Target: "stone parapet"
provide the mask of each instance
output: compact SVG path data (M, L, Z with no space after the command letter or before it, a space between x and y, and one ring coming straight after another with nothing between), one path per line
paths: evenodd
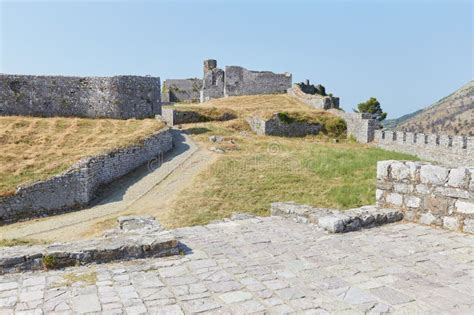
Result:
M435 161L450 167L463 166L474 166L474 138L472 137L431 134L415 133L398 131L384 130L375 130L374 144L380 147L389 150L397 151L416 155L423 159Z
M437 226L452 230L462 231L468 233L474 233L474 168L461 167L455 168L448 168L423 162L393 161L378 161L377 170L377 188L376 197L378 206L395 208L403 211L406 220Z

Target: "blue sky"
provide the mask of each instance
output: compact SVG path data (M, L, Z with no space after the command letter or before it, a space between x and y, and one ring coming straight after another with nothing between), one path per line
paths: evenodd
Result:
M219 66L240 65L250 69L292 73L294 83L309 78L313 83L322 83L328 92L341 97L341 104L347 111L372 96L377 97L392 119L428 105L452 92L473 78L473 6L471 1L217 1L54 1L0 1L1 18L0 41L0 72L20 74L48 74L105 76L123 74L150 75L168 78L201 77L202 73L202 61L207 58L217 59Z

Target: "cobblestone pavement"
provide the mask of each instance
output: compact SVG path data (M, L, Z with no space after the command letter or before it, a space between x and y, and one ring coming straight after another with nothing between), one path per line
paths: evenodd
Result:
M299 224L284 218L270 217L249 219L173 230L183 244L184 255L174 257L147 259L108 264L69 268L65 270L4 275L0 277L0 314L18 313L45 314L95 313L118 314L180 314L184 313L241 314L254 313L285 314L290 313L325 314L392 313L415 314L474 314L474 237L414 224L393 224L357 232L342 234L327 234L309 225Z

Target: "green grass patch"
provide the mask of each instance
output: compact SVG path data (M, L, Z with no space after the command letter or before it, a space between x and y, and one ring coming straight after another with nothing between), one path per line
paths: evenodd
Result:
M374 148L344 140L338 143L334 143L319 136L311 136L301 139L279 138L249 135L241 136L220 124L204 124L200 126L210 131L193 137L204 145L210 134L217 134L232 138L238 149L234 151L229 151L207 170L198 177L192 187L180 195L172 212L160 219L166 225L172 227L205 224L213 220L229 217L233 212L242 212L260 215L268 215L271 202L281 201L293 201L318 207L346 209L375 203L376 177L376 162L382 160L418 160L413 156Z

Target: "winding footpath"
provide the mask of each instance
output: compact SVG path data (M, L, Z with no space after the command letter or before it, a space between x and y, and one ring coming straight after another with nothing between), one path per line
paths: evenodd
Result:
M88 208L60 215L22 222L0 227L0 239L26 238L50 241L68 241L100 235L108 227L104 222L111 221L114 228L115 218L121 215L138 213L154 215L167 209L183 189L190 186L194 177L216 160L216 154L206 150L202 150L193 142L189 136L177 130L172 130L174 145L174 149L161 159L154 160L122 178L112 183L101 192L95 202Z

